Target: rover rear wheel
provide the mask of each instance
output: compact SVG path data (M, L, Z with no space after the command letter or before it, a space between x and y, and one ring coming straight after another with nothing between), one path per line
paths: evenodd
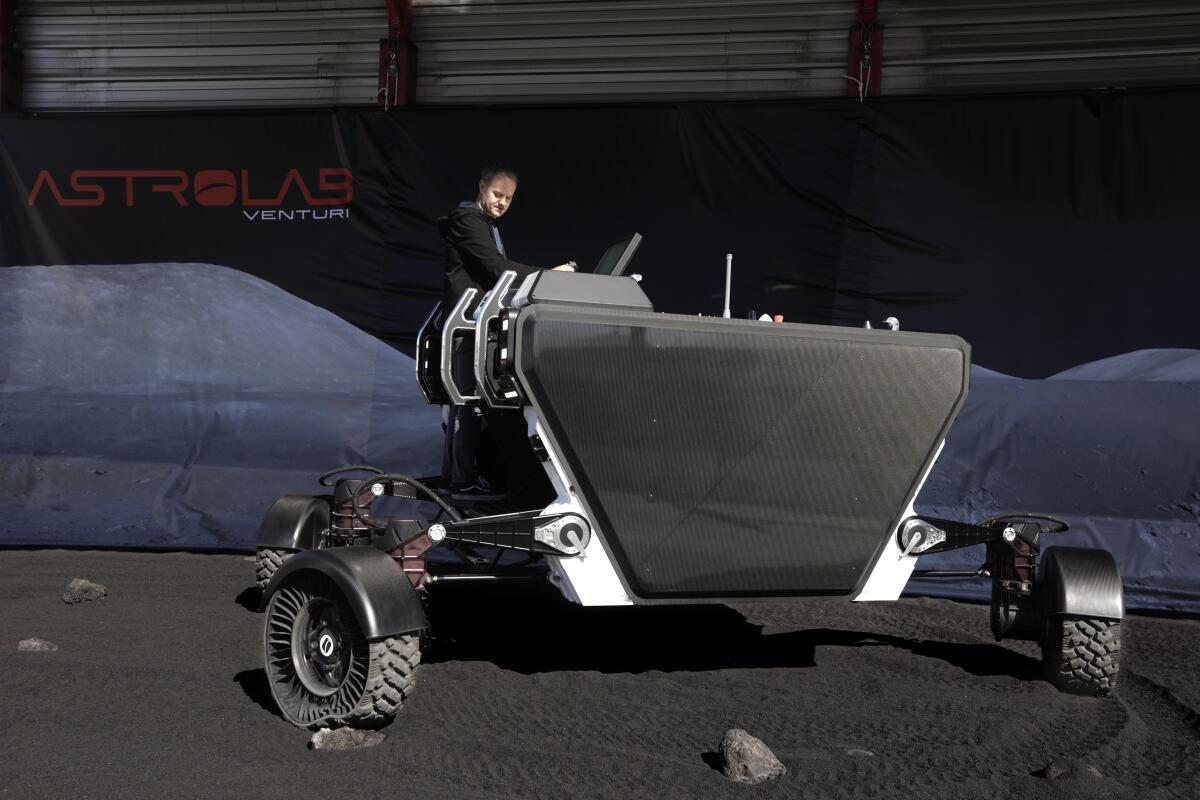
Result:
M271 579L284 562L297 551L279 548L269 548L261 547L257 549L255 560L255 575L257 588L261 590L266 588Z
M1054 615L1047 619L1042 644L1043 662L1046 678L1061 691L1073 694L1092 696L1105 696L1115 687L1119 670L1121 639L1120 621L1079 618Z

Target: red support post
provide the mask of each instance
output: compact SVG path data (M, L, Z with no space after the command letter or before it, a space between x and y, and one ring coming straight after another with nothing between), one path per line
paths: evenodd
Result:
M379 79L377 100L386 110L412 104L415 100L416 62L417 49L411 38L413 19L411 0L387 0L389 24L387 38L380 39Z
M850 28L849 41L847 96L857 97L861 100L868 96L880 96L881 90L883 55L884 27L878 20L878 0L859 0L859 9L855 22Z
M15 31L15 8L17 0L0 0L0 112L18 111L21 107L21 54L17 46Z

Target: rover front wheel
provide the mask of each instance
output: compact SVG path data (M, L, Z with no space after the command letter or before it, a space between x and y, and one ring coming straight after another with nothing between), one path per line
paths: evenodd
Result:
M295 725L311 729L337 726L382 727L392 720L414 687L416 670L420 659L419 638L416 634L372 640L366 639L349 603L334 582L318 572L302 571L289 575L271 597L265 620L265 656L267 676L273 696L283 716Z

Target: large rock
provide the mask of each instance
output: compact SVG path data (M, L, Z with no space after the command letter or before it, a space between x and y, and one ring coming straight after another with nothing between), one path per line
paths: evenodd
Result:
M58 651L57 644L35 637L22 640L18 643L18 651L23 652L41 652Z
M108 592L105 586L85 579L75 578L69 584L63 594L62 600L68 604L78 604L105 598Z
M309 743L310 750L319 750L343 751L375 746L382 743L386 739L386 735L378 731L343 728L332 729L324 728L314 733Z
M786 772L786 768L775 756L766 744L741 729L729 729L723 738L720 749L724 775L733 781L751 784L756 784L782 776Z

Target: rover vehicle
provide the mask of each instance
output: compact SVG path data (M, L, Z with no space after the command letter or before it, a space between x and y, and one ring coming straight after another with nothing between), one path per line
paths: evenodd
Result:
M481 297L469 289L452 308L436 308L420 332L415 361L418 381L429 403L475 408L485 417L509 469L505 497L456 498L442 482L375 467L346 467L320 477L329 493L283 496L269 509L258 533L257 575L265 616L265 662L271 690L285 718L301 727L387 725L413 688L428 620L430 590L438 581L541 573L569 600L587 606L729 602L750 598L842 597L851 602L896 600L912 575L978 575L992 582L991 627L994 637L1040 641L1047 679L1066 692L1108 694L1117 679L1123 599L1118 567L1106 550L1046 546L1046 539L1066 526L1048 516L1021 512L970 522L917 515L913 503L969 390L969 346L957 336L656 313L638 281L622 274L544 272L519 280L510 271ZM986 544L986 561L976 572L913 571L919 555ZM383 496L406 498L423 513L373 514ZM473 375L455 374L454 347L473 353Z

